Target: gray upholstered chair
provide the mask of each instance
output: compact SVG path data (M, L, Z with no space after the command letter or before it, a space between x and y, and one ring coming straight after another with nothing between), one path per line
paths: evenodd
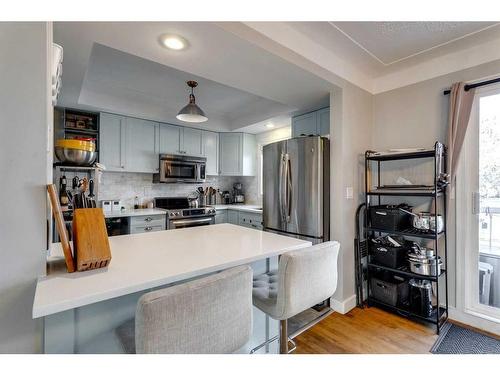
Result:
M252 269L248 266L240 266L203 278L144 294L138 301L135 318L117 328L116 332L126 352L132 353L231 353L242 347L249 340L252 329Z
M288 353L288 336L287 319L302 312L315 305L320 303L333 295L337 285L337 262L340 244L334 241L329 241L304 249L285 253L280 257L278 271L273 271L254 277L253 288L253 302L255 306L272 318L280 321L280 353ZM277 336L254 348L253 352L279 337Z

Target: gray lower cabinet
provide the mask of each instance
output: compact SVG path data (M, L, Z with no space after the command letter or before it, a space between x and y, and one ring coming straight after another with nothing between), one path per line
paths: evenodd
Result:
M207 158L206 171L207 175L219 175L219 134L215 132L207 131L202 131L202 154Z
M292 136L295 137L299 136L318 135L324 136L329 135L330 131L330 108L326 107L319 110L303 114L303 115L292 117Z
M220 151L219 156L219 169L220 175L233 176L256 176L257 149L255 135L243 133L219 133L219 147Z
M234 210L227 210L227 222L231 224L238 225L239 225L239 218L238 211Z
M215 220L215 224L226 223L228 222L228 211L224 209L225 210L217 210L216 213Z
M263 229L262 222L262 215L260 214L241 211L237 214L239 214L239 225L248 227L250 228L262 230Z
M130 217L130 234L144 233L156 231L165 230L166 228L166 215L148 215L146 216L134 216Z
M230 209L223 210L218 210L215 219L216 224L223 223L228 223L236 225L244 226L250 228L261 230L263 229L262 222L262 214Z

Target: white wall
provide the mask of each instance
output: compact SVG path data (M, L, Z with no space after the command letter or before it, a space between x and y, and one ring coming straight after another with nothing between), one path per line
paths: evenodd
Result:
M1 122L0 153L0 175L2 176L0 210L0 257L1 261L0 284L0 353L35 353L41 351L41 321L31 320L31 314L36 278L45 272L44 252L46 248L46 193L47 169L48 131L52 122L48 93L48 48L52 40L51 24L38 22L36 23L0 23L0 104Z
M353 246L355 234L354 228L355 220L355 211L358 205L364 201L364 153L371 145L372 107L372 95L365 91L346 82L342 88L335 88L330 95L330 106L331 110L330 121L331 182L330 187L331 210L331 238L340 242L341 246L339 257L339 282L334 298L334 308L341 312L346 312L355 305L354 252ZM346 188L353 188L353 199L347 199L346 193Z
M283 127L264 132L260 133L256 135L256 142L258 146L262 146L270 143L291 138L291 125Z
M446 136L449 96L443 95L443 90L449 88L452 83L460 81L472 81L500 75L500 60L492 62L449 74L391 91L373 96L373 120L372 143L374 149L381 150L392 148L417 147L431 147L436 140L446 143ZM449 252L448 271L450 304L455 306L456 292L456 278L461 276L456 274L455 239L455 201L452 199L450 206L450 219L448 223L448 246Z

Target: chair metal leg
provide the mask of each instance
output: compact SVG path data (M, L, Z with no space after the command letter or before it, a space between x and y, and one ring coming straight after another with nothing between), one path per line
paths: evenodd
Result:
M280 336L279 340L280 346L280 354L288 354L288 329L287 320L280 320Z

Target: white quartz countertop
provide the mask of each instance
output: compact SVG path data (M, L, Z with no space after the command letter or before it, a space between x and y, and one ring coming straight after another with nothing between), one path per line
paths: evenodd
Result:
M214 205L213 207L217 210L223 210L227 209L256 213L262 214L262 206L257 205L237 204L229 204L227 205Z
M106 268L83 272L67 273L64 267L55 268L46 276L40 277L37 283L32 312L33 319L132 293L180 281L236 266L279 255L286 252L311 246L311 242L230 224L213 225L111 237L109 239L112 256L111 264ZM58 256L60 264L62 252L60 242L51 247L51 260Z
M104 212L104 216L107 218L122 217L143 216L154 215L166 215L166 211L162 209L157 208L153 208L151 209L135 209L118 211Z

